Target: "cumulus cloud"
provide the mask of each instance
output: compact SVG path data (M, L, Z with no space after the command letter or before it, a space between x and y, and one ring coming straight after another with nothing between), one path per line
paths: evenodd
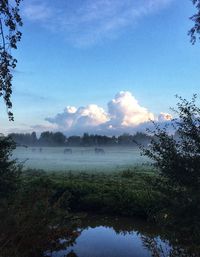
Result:
M111 120L109 121L112 123L117 123L117 125L127 127L133 127L150 120L154 120L154 115L151 113L145 108L140 106L138 102L135 98L130 92L126 91L121 91L121 92L117 94L113 100L108 103L108 109L109 115Z
M63 112L59 113L54 117L50 117L46 118L47 123L45 127L52 127L53 130L58 130L63 132L69 135L76 134L81 134L85 132L103 134L111 135L115 135L120 134L125 132L132 133L139 130L144 131L146 127L150 126L150 121L154 120L161 122L168 121L173 117L169 114L165 113L161 113L157 116L155 115L146 108L140 105L136 99L131 92L125 91L120 91L107 105L107 109L105 110L97 105L93 104L83 107L77 108L73 106L67 106Z
M158 121L161 122L169 121L173 119L172 115L168 113L165 113L161 112L158 117Z
M61 113L57 114L54 118L46 118L46 122L47 121L55 125L59 126L60 130L65 131L72 131L76 132L81 131L85 129L90 131L92 128L93 130L96 128L100 125L108 121L109 119L108 115L104 110L104 109L94 104L91 104L85 107L79 107L77 110L74 106L69 106L65 109L63 113Z
M47 28L57 32L60 31L70 41L74 44L80 46L86 46L96 44L96 43L108 38L114 38L118 36L124 28L134 26L140 18L147 16L164 8L170 4L173 0L96 0L74 1L67 1L37 0L25 1L23 12L25 17L30 20L37 22Z

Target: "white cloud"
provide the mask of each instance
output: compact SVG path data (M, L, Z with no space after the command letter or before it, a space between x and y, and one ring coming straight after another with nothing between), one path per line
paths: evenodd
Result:
M80 107L78 108L71 106L66 107L62 113L58 113L55 117L46 118L47 123L46 126L53 126L54 130L58 130L63 132L69 135L74 134L81 134L85 132L110 135L119 134L126 132L131 133L138 130L143 130L143 132L148 125L149 127L150 120L155 120L161 119L161 115L166 121L171 114L161 113L158 118L146 108L142 107L131 93L127 91L120 91L112 100L108 102L107 111L97 105L91 104L85 107Z
M125 27L133 27L140 18L149 15L162 9L169 5L174 0L98 0L72 1L61 1L57 2L49 0L29 0L24 3L24 16L29 20L38 22L44 26L56 32L60 31L66 38L74 44L80 46L86 46L95 44L105 39L117 37Z
M168 113L165 113L161 112L158 117L158 121L161 122L169 121L173 119L172 115Z
M97 127L102 124L108 121L109 119L107 114L104 110L104 109L94 104L91 104L85 107L79 107L77 110L75 107L69 106L65 109L63 113L58 114L53 118L46 118L47 121L59 127L59 130L69 132L74 131L78 133L83 131L86 130L93 130L98 129Z
M113 120L113 122L118 124L118 126L130 127L134 127L142 123L146 122L150 120L154 120L154 115L151 113L145 108L140 106L135 98L130 92L126 91L121 91L121 92L117 94L113 100L108 103L108 108L109 114L111 118L111 124Z

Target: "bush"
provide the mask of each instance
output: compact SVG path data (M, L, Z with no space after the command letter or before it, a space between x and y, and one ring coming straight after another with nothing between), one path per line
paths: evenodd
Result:
M173 119L171 124L175 130L175 135L169 135L167 127L162 128L154 122L156 130L152 131L153 135L149 148L145 149L143 147L143 154L147 156L154 161L154 164L158 169L160 177L158 178L156 187L166 195L165 210L160 212L166 221L167 219L171 220L175 220L183 224L190 223L190 225L195 224L200 224L199 220L200 208L200 109L196 104L197 97L195 94L190 102L178 96L179 101L177 105L177 109L172 109L179 118Z
M10 160L12 153L16 146L12 139L8 137L4 137L1 133L0 138L0 199L2 200L11 196L17 189L21 172L21 166L14 160Z
M180 102L176 105L178 106L177 110L173 109L178 116L178 118L172 121L172 125L176 131L175 136L169 134L166 127L162 129L157 125L155 123L155 131L153 131L154 136L148 149L143 149L143 153L154 161L156 166L160 172L160 175L168 179L172 184L187 188L193 190L198 190L200 185L200 108L196 106L196 96L195 94L190 102L185 99L179 98Z
M0 257L6 257L10 256L17 257L27 256L32 257L46 256L45 251L50 250L65 249L67 246L72 244L78 235L73 233L77 220L69 213L68 202L71 196L66 192L60 192L58 194L54 187L54 185L44 172L28 172L25 176L22 172L22 167L18 164L16 160L11 160L12 152L15 148L15 145L9 137L5 137L1 134L0 139L0 220L2 221L0 224ZM60 242L60 238L65 239L65 245Z

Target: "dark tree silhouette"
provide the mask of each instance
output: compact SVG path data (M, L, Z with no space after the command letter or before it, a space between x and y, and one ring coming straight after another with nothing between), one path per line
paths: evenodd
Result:
M199 37L200 31L200 0L192 0L193 3L197 10L197 12L191 17L189 18L194 22L194 26L190 29L188 33L191 38L192 45L193 44L195 44L197 39L197 35L200 40L200 35Z
M4 99L7 109L9 120L14 120L13 113L11 112L12 104L11 100L12 88L12 77L13 77L12 73L13 69L15 69L17 61L11 53L11 49L17 49L17 43L20 41L22 34L18 29L22 24L22 20L19 13L19 7L22 0L13 0L11 5L9 0L1 0L0 3L0 94Z
M171 122L176 131L178 136L178 139L168 133L167 127L163 128L156 124L155 125L155 129L156 130L152 131L154 136L151 141L150 145L148 149L143 148L143 153L147 156L154 161L160 172L160 175L168 179L174 185L178 185L186 188L192 190L197 193L197 190L199 190L200 182L200 169L199 171L200 163L200 109L197 105L196 101L197 99L197 95L194 95L191 101L178 97L179 101L177 104L177 109L171 109L177 114L178 118Z
M15 193L17 186L18 180L21 173L20 165L17 164L15 160L10 160L11 155L12 157L12 152L15 148L15 144L10 137L4 137L1 133L0 136L0 201L2 201L2 199L6 198L14 193Z

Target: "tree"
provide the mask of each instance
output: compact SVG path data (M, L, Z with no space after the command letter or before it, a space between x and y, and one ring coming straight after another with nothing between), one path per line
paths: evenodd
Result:
M91 144L91 142L90 137L88 133L84 133L82 139L82 145L85 146L90 146Z
M32 145L36 145L37 143L37 137L36 132L32 132L31 135L31 143Z
M64 133L59 132L55 132L53 135L53 143L57 146L63 146L65 144L66 138L63 134Z
M142 148L144 154L153 160L154 164L158 170L159 175L154 186L163 196L163 203L158 214L156 214L159 222L164 221L164 224L173 224L188 230L191 229L193 235L197 235L199 239L200 223L199 217L200 211L200 108L196 105L197 97L195 94L191 101L178 97L177 109L172 109L178 117L171 122L176 132L175 136L168 133L167 127L161 128L158 124L154 123L155 127L155 131L151 131L153 135L151 142L148 148Z
M167 127L163 128L156 124L155 125L155 131L153 131L154 136L151 141L150 147L146 149L143 149L143 153L149 157L154 161L156 166L160 170L160 175L165 177L169 179L171 183L177 185L196 190L199 189L200 183L200 108L196 104L197 95L194 95L191 101L178 97L179 101L177 105L178 108L172 110L177 114L178 118L172 121L174 127L176 131L176 136L178 133L178 138L171 135L167 132Z
M22 26L22 20L19 14L19 7L22 0L13 0L11 5L9 0L1 0L0 3L0 96L2 96L5 102L7 109L9 120L14 120L13 113L11 112L12 104L11 100L12 88L12 79L13 77L12 72L16 67L17 60L13 57L11 53L11 49L17 49L17 44L21 39L22 33L18 29L18 27Z
M4 137L1 133L0 138L0 198L1 200L6 199L14 194L17 189L17 188L19 177L21 173L21 168L19 164L17 164L15 160L10 160L10 158L12 154L12 152L15 148L15 144L10 137Z
M193 3L197 10L197 12L191 17L189 18L194 22L194 26L190 29L188 33L191 38L192 45L196 43L196 39L197 37L200 33L200 0L192 0ZM199 38L200 40L200 37Z

